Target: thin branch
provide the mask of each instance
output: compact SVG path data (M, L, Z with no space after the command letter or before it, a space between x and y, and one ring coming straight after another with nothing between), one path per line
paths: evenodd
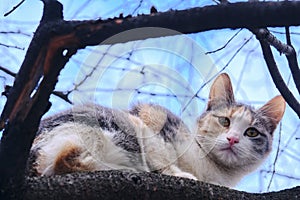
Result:
M8 16L10 14L14 11L26 1L24 0L22 0L22 1L17 4L17 5L12 8L13 9L8 12L4 14L4 17Z
M282 126L282 122L280 122L279 130L278 143L278 147L276 153L275 159L274 160L272 173L267 189L267 191L269 191L272 181L273 181L274 175L276 171L276 165L279 153L279 150L281 142L281 136Z
M1 66L0 65L0 70L13 77L17 76L16 75L16 73L11 71L8 69Z
M253 37L253 35L247 39L239 48L233 55L229 60L223 67L219 72L219 73L216 74L206 81L196 92L188 101L184 106L182 109L182 112L184 112L190 104L194 98L197 98L200 92L207 84L217 77L217 75L226 69L233 60L237 55L244 47Z
M21 50L25 50L25 48L23 48L16 46L9 45L1 43L0 42L0 46L3 46L9 48L13 48Z
M73 101L72 103L68 97L68 94L69 96L70 92L65 93L60 91L53 91L52 94L62 99L68 103L71 104L73 104Z
M137 6L133 11L131 14L133 15L141 6L143 2L143 0L140 0L138 5Z
M69 99L68 96L70 93L70 92L65 93L60 91L53 91L52 94L62 99L68 103L73 104ZM0 70L13 77L16 77L17 74L9 70L8 69L1 66L0 65ZM8 96L9 92L9 91L11 88L10 86L6 86L6 88L4 92L2 93L4 96Z
M265 60L270 73L273 80L277 88L284 98L291 108L295 111L299 118L300 118L300 104L291 92L285 83L278 69L271 50L270 46L267 42L262 39L261 38L260 42L264 57Z
M273 30L270 30L270 32L278 34L286 34L286 32L277 31ZM298 32L290 32L290 35L298 35L296 36L300 35L300 33Z
M18 31L0 31L0 34L18 34L26 36L31 37L31 35L27 33L21 32L20 30Z
M204 53L207 55L207 54L211 54L221 50L225 48L226 48L227 45L242 31L240 30L244 30L242 29L241 29L235 33L226 43L226 44L219 48L215 50Z

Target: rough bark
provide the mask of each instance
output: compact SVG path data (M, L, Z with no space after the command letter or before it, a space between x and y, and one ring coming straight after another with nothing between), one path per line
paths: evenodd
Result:
M249 199L253 200L260 199L300 199L300 187L281 191L261 194L253 194L234 190L224 187L218 186L183 178L151 173L138 173L115 171L103 171L101 172L75 173L61 176L34 178L28 178L25 187L25 199L31 200L34 199L41 199L45 200L56 199L56 200L63 199L83 199L87 200L94 199L176 199L235 199L244 200Z
M167 198L170 193L176 195L192 195L191 197L199 197L197 191L209 198L207 191L214 193L215 192L207 187L214 187L192 181L152 174L144 174L132 175L120 172L104 172L97 174L76 175L76 174L50 178L28 179L23 186L24 190L19 190L24 182L24 172L30 148L41 118L50 106L49 97L53 91L60 71L76 51L89 45L97 45L104 41L109 44L134 40L178 34L173 31L161 33L157 32L135 35L117 40L105 40L109 37L126 30L151 26L171 29L183 33L194 33L213 29L250 27L255 28L270 26L287 26L300 25L300 2L265 2L239 3L190 9L183 11L171 11L140 16L114 19L90 21L64 21L62 14L62 5L54 0L44 0L44 14L40 24L29 47L23 63L17 75L13 86L9 91L7 102L1 115L0 126L4 130L0 145L0 198L20 198L23 191L27 199L33 195L39 195L44 198L56 194L58 198L60 194L71 196L75 194L81 195L99 193L98 187L103 191L106 187L107 195L117 190L125 193L119 193L133 196L140 195L145 198L152 197L149 191ZM222 188L218 197L222 198L233 191ZM116 184L115 188L110 186L112 179ZM245 195L245 199L249 195L245 193L241 197ZM128 175L135 177L128 179Z

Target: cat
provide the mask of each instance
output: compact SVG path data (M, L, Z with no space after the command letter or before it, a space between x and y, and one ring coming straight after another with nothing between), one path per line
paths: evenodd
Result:
M196 120L197 126L195 131L191 132L181 119L165 108L158 105L138 103L131 110L125 111L112 109L93 104L78 106L45 119L41 122L40 127L31 149L32 161L30 167L34 175L48 176L79 171L113 170L124 170L154 172L193 179L229 187L234 187L244 176L253 171L263 162L271 151L273 134L285 111L285 102L282 96L276 96L259 109L255 109L250 106L235 102L231 81L227 74L223 73L216 78L211 86L206 111Z

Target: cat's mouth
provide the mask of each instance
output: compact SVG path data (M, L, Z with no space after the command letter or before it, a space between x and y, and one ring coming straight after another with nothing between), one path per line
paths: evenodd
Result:
M231 153L235 155L236 157L237 155L235 151L232 147L228 146L229 147L222 148L219 150L227 153Z

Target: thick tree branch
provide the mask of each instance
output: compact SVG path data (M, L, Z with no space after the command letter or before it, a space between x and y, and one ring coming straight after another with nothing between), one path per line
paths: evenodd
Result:
M247 199L251 200L262 199L272 199L272 197L276 197L276 199L299 199L300 187L281 191L262 194L254 194L233 190L228 188L183 178L152 173L137 173L117 171L102 171L100 172L77 173L51 177L28 178L25 185L25 200L38 199L48 200L53 199L61 200L68 199L86 199L171 199L238 199L243 200Z
M82 42L88 45L96 45L100 43L99 38L106 39L118 33L135 28L150 27L156 27L165 28L177 31L181 33L193 33L216 29L229 28L255 28L266 27L289 26L295 26L300 24L300 2L291 1L286 1L282 2L247 2L227 4L226 5L208 6L201 8L196 8L180 11L170 11L163 13L157 13L149 15L144 15L132 18L116 19L101 21L88 22L82 25L78 24L78 37L82 38ZM146 33L135 35L131 35L126 38L119 38L113 41L111 39L105 42L110 44L149 38L150 37L160 37L175 34L174 32L160 32ZM89 35L84 31L89 27L97 28L87 37L84 36Z

